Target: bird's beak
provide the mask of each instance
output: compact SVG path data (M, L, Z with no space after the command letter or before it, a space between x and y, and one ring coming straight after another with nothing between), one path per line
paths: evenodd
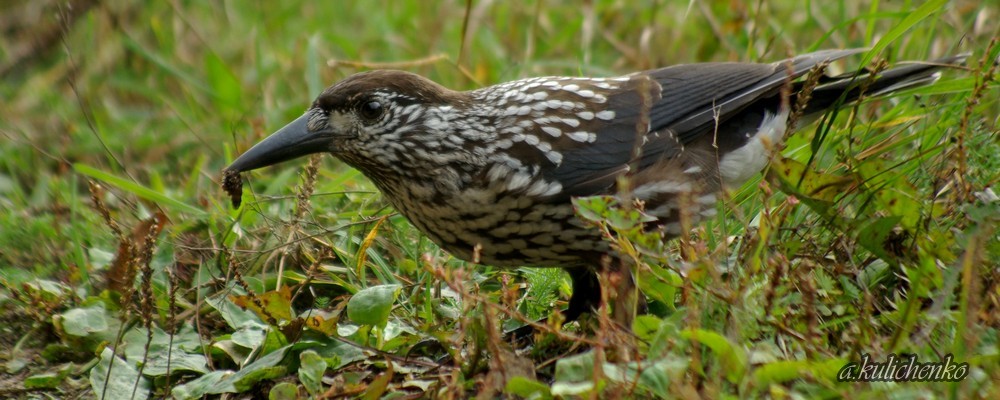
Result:
M329 150L329 140L333 137L332 132L310 132L308 129L309 113L306 113L269 136L238 157L234 162L224 170L235 173L253 170L310 154L322 152Z

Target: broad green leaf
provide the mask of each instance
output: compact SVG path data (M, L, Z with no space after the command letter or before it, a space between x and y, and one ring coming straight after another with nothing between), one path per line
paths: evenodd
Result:
M239 346L249 349L254 349L261 345L265 340L268 329L265 325L249 324L239 328L230 335L230 342ZM233 360L239 362L242 360Z
M236 305L224 295L218 295L216 296L208 296L205 300L208 304L215 308L231 328L237 329L248 326L253 326L263 328L267 326L252 312L242 309Z
M739 382L745 372L747 367L746 354L744 350L733 344L723 336L715 332L702 329L686 329L681 332L682 337L690 340L694 340L708 347L717 355L719 360L725 371L726 379L733 383Z
M79 337L86 337L92 334L107 331L109 328L109 320L110 316L102 303L95 303L93 306L85 308L77 308L71 309L55 317L58 321L58 324L66 334Z
M299 394L298 386L290 382L281 382L271 388L268 394L268 400L296 400L300 399Z
M358 346L348 344L338 340L328 338L328 342L324 346L313 349L324 358L331 369L338 369L346 365L366 358L366 356Z
M97 398L114 399L147 399L150 395L150 382L139 374L138 370L131 364L114 355L112 351L106 347L101 354L100 360L90 371L89 377L92 389Z
M671 309L675 309L675 303L677 291L683 284L683 279L674 271L664 268L656 266L652 266L649 268L642 268L638 270L638 283L643 294L657 301L662 303Z
M179 351L174 351L169 354L165 353L150 354L148 361L144 366L142 370L142 375L154 377L166 375L168 371L172 374L182 371L187 372L196 372L204 374L209 372L206 359L203 354L199 354L187 353Z
M594 375L594 351L592 350L580 354L563 358L556 362L555 379L552 385L551 392L553 396L576 396L595 391L600 391L607 383L604 379L600 379L595 382ZM603 367L605 377L612 378L621 376L620 370L606 363Z
M75 370L72 363L67 363L49 372L30 376L24 379L23 384L26 389L36 389L40 388L51 389L58 388L64 381L66 377Z
M287 367L279 364L282 362L291 346L287 346L264 356L244 367L221 383L224 386L230 383L237 392L242 392L252 388L261 381L277 378L283 376L287 373Z
M756 368L753 373L753 378L759 387L766 387L772 384L785 382L797 379L806 379L813 378L829 382L835 381L837 371L846 364L846 360L840 359L830 359L822 361L792 360L785 360L777 361L765 364Z
M874 194L880 205L880 209L887 212L891 215L900 217L899 223L908 230L912 230L916 228L920 221L920 212L923 207L915 198L916 194L916 190L906 182L901 180L892 183L890 186L883 187L875 190Z
M207 373L198 378L184 384L174 387L171 391L171 395L176 399L199 399L208 394L232 393L236 392L235 388L227 379L234 374L234 371L226 370L218 370Z
M684 378L684 374L688 366L688 360L672 356L667 356L655 361L651 364L647 361L642 363L642 371L639 376L638 383L639 388L649 392L659 398L668 398L672 397L670 391L670 384L672 380L680 380Z
M352 296L347 305L347 314L350 319L360 324L374 326L384 327L387 322L389 314L396 299L401 290L401 285L380 285L363 289Z
M781 158L773 162L770 171L780 179L784 190L795 194L800 197L805 197L819 201L832 203L845 189L855 183L853 179L849 177L817 172L810 169L807 165L790 158Z
M591 381L593 375L594 359L593 349L580 354L566 357L560 359L556 362L555 377L555 382L578 382Z
M617 201L609 196L591 196L589 197L583 197L573 198L572 201L577 215L587 221L598 223L603 221L607 218L609 209L617 205Z
M893 264L898 262L897 257L889 252L886 248L889 245L888 240L893 230L897 225L902 217L898 216L891 216L877 219L860 230L858 237L858 243L886 262Z
M393 363L387 363L387 370L376 377L368 386L367 390L362 394L361 398L365 400L373 400L380 399L386 391L394 375L393 367Z
M514 376L508 380L504 390L505 393L529 400L534 400L539 399L544 400L553 399L552 394L548 385L533 379L522 376Z
M306 350L299 354L300 362L298 373L299 380L306 389L311 395L316 396L323 392L323 386L322 379L328 366L326 361L319 354L312 350Z

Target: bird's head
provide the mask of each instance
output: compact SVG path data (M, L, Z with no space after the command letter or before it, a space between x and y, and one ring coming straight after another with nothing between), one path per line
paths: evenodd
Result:
M226 169L231 174L257 169L314 153L329 152L365 172L391 167L399 168L406 165L406 152L417 151L419 147L436 146L446 132L441 132L440 118L427 111L461 107L466 103L464 93L453 91L415 74L399 71L378 70L353 75L328 88L316 98L306 112L241 155Z

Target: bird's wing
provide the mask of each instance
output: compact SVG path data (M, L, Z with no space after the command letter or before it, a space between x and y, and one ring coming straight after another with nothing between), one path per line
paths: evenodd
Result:
M708 133L762 99L773 99L789 79L801 77L818 64L851 55L864 50L837 50L812 53L770 64L744 63L711 63L680 65L634 74L615 80L600 81L584 80L560 83L560 87L570 86L576 94L591 87L596 91L601 83L613 85L606 98L581 96L566 92L566 98L574 98L587 107L586 111L576 112L576 136L560 135L551 147L559 150L559 163L550 163L540 171L543 178L560 183L563 189L556 197L598 195L612 192L617 178L625 173L634 173L665 159L677 158L683 151L684 145ZM581 114L596 117L588 119L580 118Z

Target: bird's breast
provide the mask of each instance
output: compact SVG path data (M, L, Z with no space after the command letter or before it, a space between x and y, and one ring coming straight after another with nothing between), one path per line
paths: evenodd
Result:
M454 256L467 261L502 267L528 266L551 267L575 266L583 262L583 257L605 252L609 249L596 229L586 225L575 216L572 204L568 202L549 202L539 197L510 191L507 186L472 186L450 191L439 190L433 181L379 186L392 205L426 236Z

